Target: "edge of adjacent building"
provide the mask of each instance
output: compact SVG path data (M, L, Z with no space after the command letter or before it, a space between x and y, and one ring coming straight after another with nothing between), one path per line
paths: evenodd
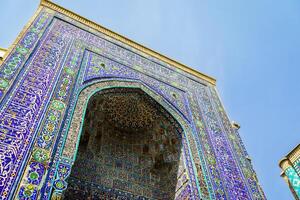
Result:
M288 185L296 200L300 200L300 144L299 144L294 148L285 156L279 161L279 166L282 170L280 175L285 181Z

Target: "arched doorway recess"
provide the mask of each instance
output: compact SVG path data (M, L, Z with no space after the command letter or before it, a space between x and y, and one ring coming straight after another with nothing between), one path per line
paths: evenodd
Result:
M121 102L119 109L123 109L123 113L128 114L128 110L140 112L142 107L136 106L131 107L125 106L142 99L148 99L148 108L155 108L150 114L154 112L160 113L156 121L149 118L140 125L135 125L138 131L134 131L128 124L137 122L140 116L136 117L133 121L124 121L121 123L117 118L108 120L107 125L112 126L115 133L114 138L122 136L122 131L126 133L125 138L134 138L133 135L146 130L144 126L155 127L150 123L156 122L158 129L164 133L163 129L176 130L171 137L160 138L162 145L175 144L175 149L171 146L165 150L175 152L169 156L165 153L155 153L154 149L164 149L164 147L158 143L151 141L153 131L148 131L145 138L142 133L140 136L142 139L137 148L141 150L140 155L137 159L137 163L141 163L147 156L145 163L149 163L148 167L141 167L136 171L145 172L137 175L127 174L123 186L118 176L123 173L126 165L117 161L110 163L111 167L119 167L123 169L111 172L115 179L115 183L110 181L108 185L102 184L98 184L96 176L90 175L84 177L91 177L95 180L86 180L93 186L97 185L98 191L96 195L100 196L99 191L104 195L116 195L126 199L180 199L185 198L192 199L199 194L199 190L195 174L195 170L191 151L195 152L193 143L193 138L191 130L189 126L184 120L184 118L161 97L139 82L122 81L110 80L91 84L82 90L78 98L74 112L65 136L63 135L66 139L63 145L60 162L57 173L57 182L54 183L54 189L53 194L58 195L64 192L67 199L73 186L79 188L76 184L76 175L78 180L82 174L76 174L76 165L81 169L88 167L80 167L80 157L85 157L90 156L88 160L93 160L96 154L109 146L102 143L103 135L99 134L90 135L92 143L84 137L85 133L85 117L89 118L85 112L89 113L89 103L93 109L93 98L99 96L103 99L114 91L118 91L119 95L127 96L127 100ZM152 181L156 175L159 180L150 190L148 185L144 183L145 188L143 192L140 187L129 186L127 185L138 183L128 179L134 177L140 181ZM66 181L69 183L66 191L66 186L58 188L56 183L62 183ZM107 116L116 116L115 111L105 109ZM81 189L77 193L87 190L84 194L91 195L89 186ZM92 148L92 153L89 151L98 138L99 143ZM91 169L97 172L104 169L100 168L95 167ZM163 185L168 185L168 189L161 187ZM114 101L107 101L111 106L116 104L110 104ZM164 117L166 123L164 124L161 117ZM117 145L112 148L117 152ZM126 139L120 137L118 142ZM130 156L124 157L128 165L127 160ZM104 163L101 157L99 164ZM166 176L160 178L159 173ZM76 157L76 153L79 159L77 164ZM102 173L103 181L106 175ZM124 143L123 144L123 153L125 152ZM98 181L101 181L101 177L98 177ZM120 96L116 99L123 99ZM85 170L86 173L92 170Z
M84 199L117 198L118 195L125 198L174 199L176 190L177 178L180 162L180 155L182 147L181 139L183 130L177 122L163 108L140 89L132 88L115 88L104 90L95 94L90 98L85 115L77 156L70 176L68 179L69 186L65 193L65 199Z

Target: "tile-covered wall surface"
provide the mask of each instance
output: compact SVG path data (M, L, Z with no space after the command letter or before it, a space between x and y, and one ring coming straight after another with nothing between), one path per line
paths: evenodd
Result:
M291 151L281 160L280 159L279 165L282 171L281 176L282 177L283 177L287 184L288 184L289 188L294 196L294 198L298 200L300 197L300 146L299 144Z
M176 188L176 199L266 199L257 181L256 176L237 131L233 129L216 92L215 87L209 83L113 39L70 18L47 8L43 8L4 61L0 67L0 194L3 199L42 199L59 198L78 185L76 177L98 177L77 173L82 159L95 154L84 152L84 146L80 145L80 137L84 137L85 124L90 118L85 112L94 95L100 95L115 88L135 88L154 101L165 113L158 116L170 116L161 122L172 124L181 134L179 139L171 132L165 135L170 144L178 142L180 150L175 148L173 158L177 171L184 170L185 178L172 171L175 167L170 167L170 173L157 179L167 180L177 177L176 186L164 187L152 186L153 190L164 190L158 194L168 193L170 188ZM106 195L120 195L130 199L125 191L131 192L132 195L150 198L160 198L146 192L146 184L139 192L120 182L115 183L102 184L102 191L111 191ZM139 127L144 127L154 122L149 118L139 115L128 121L113 120L113 114L109 123L123 128L134 122ZM112 162L114 167L124 165L117 162L119 154L107 154L103 157L112 156L108 162L100 156L96 160L90 159L91 165L94 161L104 164L96 170L105 170L104 166ZM154 135L154 127L146 130L150 133L140 139L140 145L152 144ZM126 180L132 184L129 178L130 174L128 170L112 171L117 180ZM114 137L106 135L112 128L107 127L107 132L103 132L103 140L100 146L104 148ZM152 177L145 176L146 183L151 184ZM155 162L155 157L148 156L147 162ZM135 163L136 170L141 170L142 166ZM116 107L121 104L111 102L111 106ZM141 149L134 152L141 156ZM129 155L123 161L130 161ZM137 178L143 178L138 172ZM87 149L97 150L91 146ZM141 126L136 122L144 122ZM119 179L123 174L126 178ZM131 98L129 92L127 98Z

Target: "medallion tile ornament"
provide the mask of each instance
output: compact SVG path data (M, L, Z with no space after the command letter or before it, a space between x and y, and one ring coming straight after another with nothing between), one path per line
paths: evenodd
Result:
M216 91L214 79L153 51L55 4L46 0L42 0L37 12L13 45L5 54L0 69L0 194L3 199L74 199L76 194L83 198L108 199L266 199L256 177L248 155L236 129L232 127ZM291 179L299 171L299 165L295 164L295 172L287 173Z

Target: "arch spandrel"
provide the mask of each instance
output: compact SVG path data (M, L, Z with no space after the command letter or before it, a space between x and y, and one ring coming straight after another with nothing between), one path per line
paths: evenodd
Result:
M126 65L109 56L102 53L96 53L93 51L87 51L86 55L87 61L85 71L83 76L83 80L84 84L88 83L96 79L118 78L127 79L133 79L141 81L146 84L161 95L168 101L176 107L182 114L185 118L191 121L188 109L185 103L186 99L185 91L174 86L177 84L173 81L165 79L166 80L159 80L159 78L152 73L147 72L147 70L142 70L132 66L133 65Z

